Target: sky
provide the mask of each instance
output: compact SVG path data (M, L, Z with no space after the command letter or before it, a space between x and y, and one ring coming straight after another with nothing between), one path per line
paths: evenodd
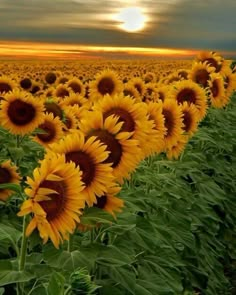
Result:
M131 1L123 0L119 1L107 0L0 0L0 55L19 55L23 56L32 55L55 55L88 56L92 57L101 56L107 56L144 55L148 56L157 55L171 55L175 56L184 55L188 56L195 54L196 50L212 50L231 55L236 55L236 0L230 0L155 0ZM131 33L120 28L121 22L117 17L123 7L139 7L146 21L144 27L141 31Z

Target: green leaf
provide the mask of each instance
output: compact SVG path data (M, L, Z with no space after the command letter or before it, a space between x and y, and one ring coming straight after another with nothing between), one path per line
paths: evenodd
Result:
M47 290L48 294L49 295L63 295L64 293L65 278L59 273L58 272L54 272L51 276L49 282Z

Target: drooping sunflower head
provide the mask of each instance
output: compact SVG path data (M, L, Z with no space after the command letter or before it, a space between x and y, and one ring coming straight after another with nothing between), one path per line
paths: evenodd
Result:
M164 140L165 148L169 149L176 144L180 137L183 132L183 122L181 109L177 102L171 99L166 99L162 104L162 113L164 117L164 125L166 129L166 132L164 136Z
M73 233L79 220L81 212L85 205L84 195L82 194L83 186L81 179L81 173L78 167L76 168L74 163L66 163L64 155L60 155L51 152L47 152L45 159L40 162L40 166L34 170L32 178L27 177L27 183L29 187L25 188L25 193L29 198L22 205L18 216L23 216L32 212L33 216L27 228L26 233L27 237L32 233L35 228L38 228L39 234L45 244L50 238L57 249L60 243L68 239L69 234Z
M195 104L189 104L186 102L184 102L184 103L180 105L183 116L183 129L185 133L191 137L197 130L198 126L199 119L199 115L198 110Z
M236 89L236 71L234 74L231 69L227 68L229 69L223 73L224 85L226 96L231 97L231 96Z
M218 73L214 73L210 75L209 88L209 93L208 91L210 103L213 107L217 108L221 108L228 104L229 100L230 100L229 96L226 95L224 85L224 81L223 77L219 74Z
M58 98L54 98L52 99L48 99L44 100L43 98L45 110L45 113L52 113L54 117L60 117L58 118L63 119L63 111L60 105L59 100Z
M208 86L208 82L210 78L210 74L214 72L215 70L215 68L210 66L210 65L205 62L203 63L199 62L201 63L195 63L189 73L189 79L193 81L198 84L204 88L205 88Z
M121 189L121 187L117 186L112 186L114 187L109 187L107 193L106 193L103 195L96 198L96 201L94 205L93 206L101 209L109 213L115 218L116 218L115 212L121 212L123 207L124 207L124 201L116 196L120 191Z
M63 129L63 125L59 117L54 117L52 113L47 113L43 115L43 121L40 123L38 127L39 131L38 133L34 135L33 139L40 144L45 147L47 147L51 144L58 141L58 140L62 138L64 134Z
M13 90L12 92L6 94L0 105L1 111L0 116L0 120L3 127L11 131L11 133L16 134L24 135L31 132L42 122L44 106L41 100L37 100L32 97L29 93L17 90Z
M94 101L96 101L103 97L104 95L108 94L112 96L116 93L120 93L123 89L123 85L118 76L116 72L112 70L105 70L100 73L97 74L94 81L90 82L90 95L89 93L90 98Z
M10 79L6 76L1 76L0 79L0 95L2 95L8 93L12 91L16 88L16 84L14 80Z
M166 150L166 155L169 160L173 160L173 159L177 160L183 152L187 143L188 143L188 136L182 135L181 135L176 143L171 147Z
M0 164L0 184L5 184L10 183L19 184L20 182L20 177L18 173L17 172L17 167L13 165L11 165L11 161L9 160ZM0 187L0 199L1 201L5 201L9 198L12 193L13 192L9 189L1 189Z
M57 144L52 145L50 148L54 151L60 154L65 154L66 162L74 162L76 166L78 166L82 172L82 180L85 186L83 192L85 196L86 201L89 206L96 202L96 196L100 196L106 193L108 188L114 185L115 179L112 172L111 164L105 163L105 161L108 157L109 153L106 149L106 146L99 142L95 136L85 139L84 135L81 131L76 131L70 134L65 137Z
M164 117L162 113L162 104L160 103L154 102L150 102L147 106L147 111L149 120L153 121L152 133L150 134L149 138L152 137L153 141L150 154L163 152L164 147L164 137L166 133L166 130L164 122Z

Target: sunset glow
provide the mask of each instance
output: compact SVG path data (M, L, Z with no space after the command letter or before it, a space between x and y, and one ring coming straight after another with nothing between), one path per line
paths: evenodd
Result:
M114 55L118 54L135 55L140 56L167 57L183 57L192 56L196 54L196 50L190 50L159 48L128 47L96 46L65 44L42 43L26 42L18 42L0 41L0 55L3 56L18 57L16 56L35 57L65 57L88 58L94 56L98 57L102 57L105 53Z

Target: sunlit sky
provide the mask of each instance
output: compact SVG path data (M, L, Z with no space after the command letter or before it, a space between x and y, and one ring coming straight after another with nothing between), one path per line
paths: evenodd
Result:
M0 55L19 55L23 56L32 55L57 55L88 56L92 57L108 55L120 56L135 55L159 56L172 54L178 56L182 54L187 56L193 54L198 50L214 50L225 54L236 55L236 0L200 0L196 1L188 0L155 0L131 1L123 0L119 1L105 0L0 0ZM135 7L139 9L138 13L141 13L140 19L146 20L143 24L132 32L125 28L125 24L117 16L121 14L121 9ZM129 27L133 25L134 15L131 15Z

